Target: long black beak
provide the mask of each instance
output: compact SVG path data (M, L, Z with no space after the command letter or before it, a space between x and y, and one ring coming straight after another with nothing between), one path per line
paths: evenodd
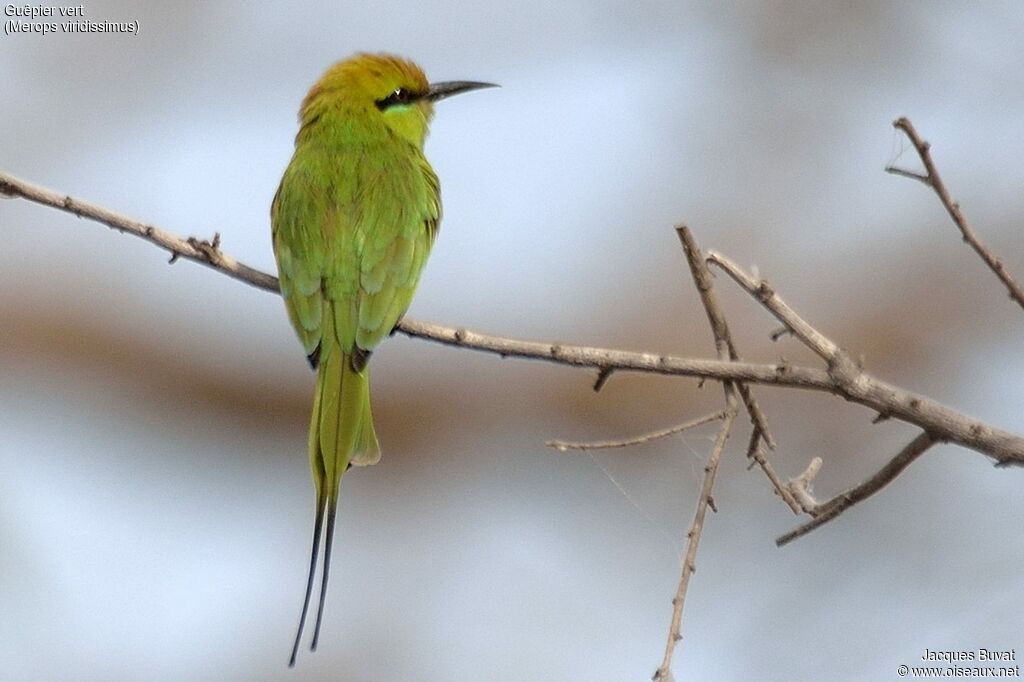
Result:
M426 97L431 101L435 102L457 94L485 88L500 87L496 84L483 82L463 81L449 81L430 84L428 93Z

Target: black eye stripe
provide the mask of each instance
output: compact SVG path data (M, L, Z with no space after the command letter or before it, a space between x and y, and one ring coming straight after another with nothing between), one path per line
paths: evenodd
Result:
M405 88L400 87L395 90L385 98L376 101L376 105L380 110L384 110L392 106L409 104L422 96Z

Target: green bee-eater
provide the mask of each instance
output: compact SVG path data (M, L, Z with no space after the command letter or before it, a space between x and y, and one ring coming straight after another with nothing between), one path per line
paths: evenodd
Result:
M316 649L324 609L340 480L349 466L375 464L381 456L371 414L368 361L374 348L391 333L408 307L438 230L441 208L438 180L422 150L436 100L493 84L461 81L429 84L419 66L393 55L360 54L332 66L310 90L301 106L294 152L271 206L273 241L283 298L292 323L317 374L308 446L316 493L314 532L304 601L289 665L294 665L311 596L324 521L326 525L321 591L312 648Z

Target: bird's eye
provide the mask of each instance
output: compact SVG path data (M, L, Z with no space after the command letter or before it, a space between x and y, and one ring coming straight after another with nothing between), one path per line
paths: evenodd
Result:
M381 111L393 106L404 105L410 104L415 99L415 95L409 90L405 88L399 87L386 97L376 102L377 106Z

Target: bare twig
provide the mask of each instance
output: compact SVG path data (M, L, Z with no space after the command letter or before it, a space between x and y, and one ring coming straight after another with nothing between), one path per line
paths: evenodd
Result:
M684 225L676 226L676 231L684 250L692 277L699 294L709 322L713 336L718 357L722 360L732 360L731 337L726 320L713 287L712 275L708 269L700 249L688 228Z
M549 440L544 444L559 451L576 450L585 451L590 450L619 448L643 444L670 436L699 426L724 417L724 411L719 411L670 427L622 440L613 440L590 442L575 442L559 440Z
M1001 261L989 248L982 244L976 232L971 228L958 203L954 200L943 182L931 156L929 143L920 137L910 120L904 116L893 122L895 128L906 134L915 148L927 172L922 174L890 166L886 168L887 172L920 181L933 189L954 222L962 234L964 241L968 243L1005 286L1011 299L1024 309L1024 289L1012 276Z
M891 174L919 181L930 185L928 176L917 172L892 166L886 166L885 171Z
M689 229L685 226L678 226L676 232L683 245L695 284L700 294L714 334L720 359L740 360L739 354L732 338L724 314L713 288L712 276L708 268L707 263ZM762 440L771 450L777 446L767 424L767 419L745 383L736 384L754 427L746 455L759 465L780 496L799 514L798 509L771 465L763 455L760 445Z
M680 579L673 602L673 614L662 662L653 675L652 680L665 680L670 677L671 663L678 642L682 639L681 622L689 581L695 570L695 561L707 510L717 511L712 496L714 482L724 446L738 411L737 389L744 386L732 381L723 381L726 406L719 432L704 470L705 474L695 516L688 534L687 552L681 569ZM713 288L711 274L696 242L687 227L678 226L677 234L683 246L691 274L699 293L712 331L719 360L726 361L738 360L738 355L732 341L724 314ZM746 406L754 426L753 440L772 442L764 417L748 390L744 395Z
M90 202L74 198L14 177L0 172L0 192L22 198L104 224L114 229L140 237L172 253L172 261L179 257L205 264L234 278L258 288L276 292L279 288L277 278L241 263L219 250L219 238L215 237L216 244L191 238L184 239L174 234L114 212Z
M757 279L746 273L737 265L722 254L712 251L708 255L708 261L722 269L773 314L795 336L809 348L827 362L832 363L838 355L844 354L841 348L806 322L781 299L765 279Z
M880 396L894 389L870 375L841 348L797 315L778 295L765 279L756 280L723 255L711 252L707 259L725 271L744 289L755 298L802 341L828 363L828 373L834 380L839 394L849 400L860 401L859 396L873 395ZM790 491L803 510L815 517L812 521L776 541L780 546L798 538L839 515L842 511L879 490L936 441L947 440L944 430L935 430L924 427L924 433L909 445L889 463L867 481L823 505L818 505L809 494L809 484L820 465L820 460L815 460L804 474L789 486ZM930 409L921 398L915 397L906 406L915 410ZM883 409L878 411L880 415L904 419L898 412ZM996 458L999 465L1022 464L1016 460Z
M801 505L814 519L777 539L776 544L780 547L806 534L837 517L847 509L869 497L890 483L915 460L937 442L928 432L922 432L876 473L860 484L843 492L823 503L817 503L810 492L809 486L821 463L817 457L805 473L790 483L790 489L801 501Z
M713 287L713 279L698 245L687 226L681 225L676 227L677 234L684 248L691 274L705 309L714 337L719 360L739 361L740 357L732 338L725 316ZM776 443L767 425L767 418L745 384L739 382L738 389L748 412L758 434L771 449L776 448Z
M802 319L782 300L766 280L753 278L725 256L715 252L708 252L707 259L725 272L775 316L778 320L792 329L794 334L828 363L827 373L832 380L832 388L836 394L850 401L872 406L878 413L918 426L938 440L951 441L983 452L967 442L982 440L999 449L999 455L992 450L985 451L1001 466L1024 465L1024 460L1016 454L1017 448L1024 443L1024 438L1004 432L992 440L994 433L991 427L953 411L919 394L914 394L878 379L863 370L849 354Z
M772 434L767 425L767 418L760 407L759 403L754 399L750 387L744 383L739 383L737 386L740 396L747 410L754 427L754 431L757 435L760 441L762 439L769 449L775 449L777 444ZM739 360L738 355L733 354L732 360Z
M712 504L712 491L722 452L737 413L737 404L733 386L729 383L726 389L729 395L728 406L709 458L704 468L704 477L696 511L693 522L687 534L688 542L680 579L673 602L673 614L662 663L653 676L651 680L662 681L669 679L672 658L677 644L682 639L681 630L681 621L689 580L696 568L695 561L708 506Z
M781 386L791 386L828 392L835 389L826 371L802 366L731 362L555 343L533 341L489 335L461 328L452 328L405 317L399 327L400 331L410 336L427 339L448 345L496 354L500 356L542 360L565 365L590 368L614 367L615 371L632 371L658 374L688 376L702 379L743 381ZM1024 438L1021 438L1021 459L1024 463Z
M979 452L1005 465L1024 464L1024 438L969 417L925 397L865 375L854 387L835 380L834 372L792 365L785 361L775 364L731 362L521 340L495 336L419 321L405 317L398 329L409 336L509 357L536 359L570 366L684 376L789 387L832 393L933 433L937 439L946 440ZM178 236L143 224L109 210L31 184L0 172L0 191L93 220L124 232L130 232L167 250L181 254L241 281L269 291L278 291L277 278L239 263L221 250L219 259L211 261ZM726 269L724 257L710 252L707 259ZM753 279L734 268L747 282Z
M791 492L781 480L770 463L764 455L761 449L761 440L756 429L752 431L747 453L747 458L759 465L771 483L775 491L796 515L804 511L794 498Z

